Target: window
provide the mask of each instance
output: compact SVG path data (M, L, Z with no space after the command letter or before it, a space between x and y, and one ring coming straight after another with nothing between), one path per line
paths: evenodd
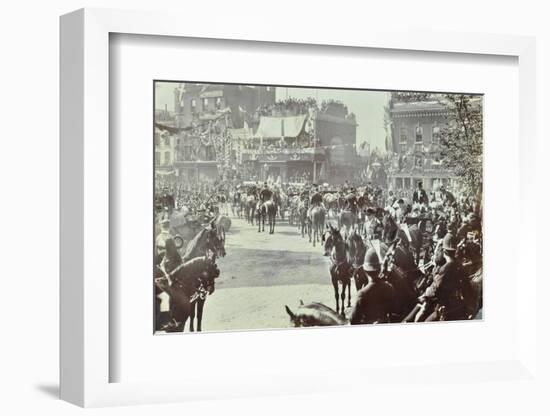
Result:
M409 189L411 186L411 178L404 178L404 187L405 189Z
M421 142L416 142L414 146L414 152L416 153L423 152L423 143Z
M434 126L432 129L432 144L439 144L440 140L440 127L438 126Z
M171 152L167 151L165 152L164 153L164 165L169 165L170 163L170 153Z
M400 148L400 153L402 153L402 154L407 152L407 143L401 143Z
M206 109L207 109L208 105L208 98L203 98L203 103L202 101L203 106L203 110Z
M415 168L422 168L423 166L423 157L421 156L416 156L415 159Z
M399 189L403 189L403 178L396 178L396 188Z
M400 143L406 143L407 141L407 131L405 127L401 127L400 132Z
M221 97L217 97L215 101L215 105L216 109L220 109L221 107Z
M191 102L191 107L193 113L196 109L196 103L197 105L196 99L192 99Z
M415 142L418 143L422 143L423 141L423 129L421 126L417 126L415 130Z

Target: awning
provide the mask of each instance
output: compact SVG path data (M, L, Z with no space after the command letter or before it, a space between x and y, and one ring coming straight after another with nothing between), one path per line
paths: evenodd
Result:
M298 115L300 116L278 117L261 117L259 126L254 137L257 138L276 138L287 137L294 138L300 135L303 130L307 115Z

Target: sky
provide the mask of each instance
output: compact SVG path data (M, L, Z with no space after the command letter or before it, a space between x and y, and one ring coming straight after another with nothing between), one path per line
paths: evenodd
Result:
M316 99L320 103L324 100L332 99L341 101L348 107L348 111L352 112L356 115L357 127L357 139L358 151L361 143L366 140L370 143L371 148L378 148L384 151L386 134L384 126L384 107L386 106L390 96L389 92L378 91L301 88L296 88L276 87L276 100L282 100L287 97L300 98L306 98L311 97ZM157 83L155 108L166 108L172 112L174 109L174 100L173 89L179 85L178 83Z

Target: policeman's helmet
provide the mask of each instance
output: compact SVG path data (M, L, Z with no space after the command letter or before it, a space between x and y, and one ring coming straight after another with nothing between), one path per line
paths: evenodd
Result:
M443 241L443 245L442 243L443 250L450 251L456 251L457 247L457 243L456 238L452 233L447 233L444 238Z
M381 267L380 262L378 255L374 249L370 248L366 253L364 267L365 271L370 272L375 272L379 271Z

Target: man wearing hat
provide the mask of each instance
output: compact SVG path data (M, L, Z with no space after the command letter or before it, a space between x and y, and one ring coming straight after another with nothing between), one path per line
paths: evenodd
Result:
M389 322L389 317L394 297L393 288L381 278L380 272L381 266L379 257L374 248L370 248L365 255L365 260L364 267L368 280L368 284L363 288L357 292L357 298L351 313L350 320L351 325L362 324L384 323Z
M346 204L346 209L347 209L355 213L357 213L357 202L356 189L352 187L351 187L348 194L347 194L345 198Z
M170 227L170 220L166 218L163 218L160 223L161 230L156 239L156 245L158 261L160 261L164 255L165 251L165 243L167 239L172 238L172 236L169 231Z
M413 208L408 204L407 204L403 198L399 198L392 207L394 210L394 216L397 222L400 223L404 221L411 210Z
M423 189L423 185L422 181L418 181L417 187L413 194L413 203L423 205L428 205L429 201L426 191Z
M375 239L380 239L382 232L382 224L380 220L375 216L375 209L369 206L366 210L365 230L366 238L370 240Z
M308 212L308 217L310 216L312 208L315 207L322 206L323 198L322 194L319 191L318 185L314 183L312 186L312 189L309 194L309 203L310 201Z
M439 269L435 275L432 283L420 298L421 301L432 301L436 303L432 313L424 320L429 321L439 320L442 312L444 315L445 320L456 320L464 318L464 307L461 295L462 282L464 278L464 272L461 265L456 259L457 242L456 237L449 232L444 238L442 243L443 255L445 262Z
M267 181L266 183L265 181L263 187L261 190L259 195L260 197L261 202L263 203L271 199L272 195L272 191L269 189Z

